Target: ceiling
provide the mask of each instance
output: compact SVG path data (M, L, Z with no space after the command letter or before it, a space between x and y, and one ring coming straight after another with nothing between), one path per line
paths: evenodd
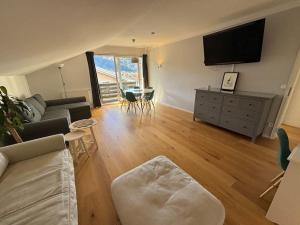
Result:
M106 45L112 45L142 47L161 45L206 32L210 30L227 26L234 21L244 18L244 20L251 19L250 15L273 10L286 9L300 5L300 0L179 0L50 0L5 0L0 2L0 25L1 29L0 40L0 75L15 75L24 74L80 54L86 51ZM132 43L132 38L136 39L136 43ZM157 34L151 35L152 30Z

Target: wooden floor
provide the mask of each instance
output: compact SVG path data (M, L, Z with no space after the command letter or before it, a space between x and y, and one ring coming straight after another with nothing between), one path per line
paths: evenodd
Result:
M76 169L76 177L79 221L79 225L113 225L120 224L112 202L110 188L111 181L121 174L158 155L164 155L168 157L193 177L220 200L224 204L226 211L226 225L259 225L272 224L265 219L265 213L275 192L270 193L263 199L258 199L259 194L267 187L271 178L280 172L277 163L277 151L278 145L277 140L271 140L263 138L259 138L256 143L252 143L250 139L201 122L193 122L191 114L164 106L157 106L155 113L141 115L132 113L127 113L118 106L105 106L94 111L93 115L99 122L94 129L99 147L90 149L91 156L88 160L82 158ZM299 129L294 129L286 126L293 146L300 141L300 134Z

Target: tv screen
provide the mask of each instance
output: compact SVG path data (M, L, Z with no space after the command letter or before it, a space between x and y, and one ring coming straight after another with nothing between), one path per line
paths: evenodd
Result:
M204 36L203 38L205 65L232 64L258 62L260 61L261 55L265 22L265 19L261 19L259 20L242 25L222 31L208 35Z

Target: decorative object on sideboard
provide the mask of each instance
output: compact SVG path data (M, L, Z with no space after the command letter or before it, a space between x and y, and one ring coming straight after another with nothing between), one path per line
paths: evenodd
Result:
M221 86L221 90L226 91L234 91L236 87L237 81L239 74L239 72L225 72L223 78L222 84Z
M10 134L8 135L14 136L13 137L17 143L19 143L23 142L21 137L20 136L17 131L17 129L23 129L23 119L22 112L29 112L30 108L22 101L14 97L8 95L7 89L3 86L0 86L0 137L1 139L5 137L5 135Z

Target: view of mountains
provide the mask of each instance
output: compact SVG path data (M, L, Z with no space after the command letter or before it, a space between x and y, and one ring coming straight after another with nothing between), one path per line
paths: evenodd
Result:
M103 69L108 71L115 72L115 68L114 57L110 56L103 56L95 55L94 58L96 68ZM125 57L121 57L119 58L120 62L120 68L122 72L137 72L138 68L137 69L137 64L131 62L131 58Z

